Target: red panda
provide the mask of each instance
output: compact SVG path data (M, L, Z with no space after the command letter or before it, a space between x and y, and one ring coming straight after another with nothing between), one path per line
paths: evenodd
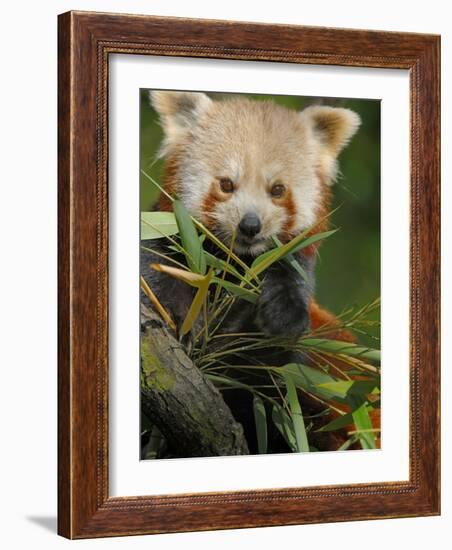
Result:
M179 197L193 217L199 220L228 245L235 234L234 252L247 262L272 247L272 235L284 242L313 226L318 233L326 229L331 199L331 187L338 173L338 156L358 129L361 121L358 114L348 109L325 106L310 106L299 112L282 107L271 101L255 101L237 97L214 101L204 93L152 91L149 97L160 119L165 134L159 155L166 158L163 185L168 194ZM353 341L351 333L339 329L335 317L317 304L314 298L316 244L298 254L298 260L308 275L307 281L281 261L266 272L257 307L251 309L241 305L231 318L231 331L254 327L271 336L300 336L310 328L330 327L327 337L347 341ZM178 322L184 318L194 292L182 282L168 277L153 281L153 287L164 305ZM155 277L148 268L150 257L145 251L141 262L145 278ZM163 211L172 209L172 202L162 193L158 208ZM323 448L337 448L338 442L327 441Z
M242 98L213 101L204 93L153 91L150 97L163 125L164 141L159 154L166 157L164 186L168 193L178 195L192 214L226 242L237 232L234 249L237 254L252 257L266 250L272 244L271 237L276 234L283 242L314 225L319 233L326 228L331 196L331 188L338 171L337 157L360 126L360 117L352 110L325 106L311 106L299 112L282 107L271 101L254 101ZM291 288L272 289L271 296L276 301L278 293L284 296L279 309L289 317L280 323L272 307L261 307L258 325L271 334L301 335L309 325L335 324L332 316L318 307L313 298L313 272L315 245L303 252L301 260L312 274L311 289L298 280L294 280ZM159 210L171 210L171 201L162 193ZM268 278L280 280L280 270L276 269ZM344 332L338 336L349 340L350 335ZM301 299L297 305L291 301L294 297Z

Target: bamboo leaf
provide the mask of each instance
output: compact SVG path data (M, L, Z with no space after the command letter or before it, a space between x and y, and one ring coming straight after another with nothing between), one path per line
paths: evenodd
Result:
M343 415L333 420L327 424L316 430L321 432L334 431L343 428L349 425L354 423L352 414L351 412ZM368 413L374 407L367 406Z
M285 411L281 407L274 405L272 412L272 420L274 424L280 432L286 441L289 446L293 451L297 451L297 445L292 423L290 418Z
M283 258L284 261L290 265L293 269L299 273L302 278L306 281L308 281L308 277L306 272L301 266L299 261L297 261L293 254L288 254L287 256ZM278 247L284 246L283 245L283 243L276 237L272 237L273 240Z
M218 278L214 278L213 282L223 288L224 288L232 294L251 303L255 304L257 302L258 296L250 290L246 289L228 281L223 280Z
M309 237L301 243L292 248L291 253L295 253L301 249L311 245L318 241L323 240L336 233L340 229L336 229L330 230L325 232L317 233Z
M158 211L154 212L141 212L141 240L156 239L173 235L178 233L178 228L174 214L171 212L161 212Z
M278 248L276 248L262 254L255 259L251 266L250 273L255 277L268 268L274 263L280 260L289 254L297 251L315 242L326 238L335 233L337 229L326 232L320 233L307 237L309 230L301 233L287 243Z
M218 258L211 254L205 251L204 253L206 260L207 265L213 267L217 270L223 271L223 270L241 280L246 282L245 276L242 276L234 266L220 258Z
M381 357L380 350L378 350L361 346L351 343L342 341L316 338L304 338L306 339L301 339L299 343L304 347L311 348L321 351L329 352L357 357L379 362Z
M360 396L364 396L372 392L376 389L378 390L378 380L359 380L355 381L351 380L342 380L333 382L323 383L318 386L332 393L333 395L345 398L352 395Z
M197 288L198 288L204 284L206 275L200 275L200 274L163 264L152 263L151 266L154 270L167 274Z
M289 363L280 368L281 375L289 374L292 378L296 386L310 393L317 395L322 398L331 400L332 396L331 392L324 388L322 388L322 384L324 384L336 382L336 380L328 374L318 369L301 364L293 363ZM336 401L341 402L345 401L342 398L338 397Z
M308 276L306 272L292 254L289 254L288 256L284 258L284 262L285 261L306 281L308 281Z
M182 244L188 265L192 271L205 275L206 271L206 261L205 259L201 241L191 217L183 204L180 200L175 199L173 203L174 212L178 227Z
M363 401L352 413L353 421L356 427L360 443L363 449L376 449L376 443L374 433L371 431L373 427L367 408L367 403ZM356 400L357 404L358 402L357 398Z
M256 395L253 399L253 407L257 438L259 454L267 454L267 422L265 406L261 398Z
M183 336L189 332L193 326L196 321L198 317L207 295L210 283L212 279L213 273L213 268L210 268L209 271L205 277L203 282L199 285L198 290L191 304L183 323L180 331L180 335Z
M343 428L353 423L353 418L351 413L348 413L335 419L318 429L317 431L322 432L335 431L339 429Z
M287 390L287 397L291 411L293 427L294 429L297 447L297 451L302 452L309 452L310 450L308 441L303 417L302 412L298 398L296 387L290 374L284 373L283 375Z

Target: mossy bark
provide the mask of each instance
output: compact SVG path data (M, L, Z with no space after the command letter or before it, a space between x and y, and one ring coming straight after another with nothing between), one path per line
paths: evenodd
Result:
M153 311L142 305L141 314L141 399L142 409L165 437L174 456L183 457L239 455L249 454L248 448L241 424L237 422L219 392L214 386L191 361L180 344L166 327L164 323Z

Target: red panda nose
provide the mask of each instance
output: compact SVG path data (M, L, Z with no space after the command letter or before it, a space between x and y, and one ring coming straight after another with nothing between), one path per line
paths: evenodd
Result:
M239 229L241 233L245 236L249 238L253 238L260 232L261 228L261 222L258 216L254 212L250 212L245 214L239 224Z

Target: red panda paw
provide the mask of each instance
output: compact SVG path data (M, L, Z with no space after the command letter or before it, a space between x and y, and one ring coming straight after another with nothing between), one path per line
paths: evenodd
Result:
M309 291L304 281L296 272L284 269L278 268L267 272L262 287L262 291L257 304L257 323L261 330L269 336L275 336L293 338L299 337L309 330L310 326L309 303L310 296Z

